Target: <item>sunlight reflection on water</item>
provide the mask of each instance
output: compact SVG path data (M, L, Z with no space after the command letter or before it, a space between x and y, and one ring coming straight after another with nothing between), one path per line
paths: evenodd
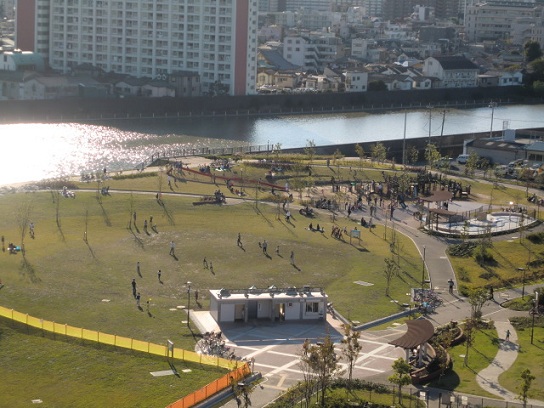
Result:
M440 109L435 109L430 122L427 110L405 112L386 112L379 114L358 113L336 114L298 115L278 117L223 117L183 119L133 119L89 124L71 123L13 124L0 124L0 137L4 158L0 162L0 185L58 177L62 175L78 175L82 172L98 171L105 167L112 171L131 169L150 158L152 154L170 149L207 147L211 148L247 145L270 145L281 144L281 149L305 147L309 139L319 146L387 140L401 140L404 133L407 139L451 134L489 131L492 123L495 132L509 126L513 129L521 128L544 127L543 113L544 105L519 105L499 106L494 110L494 121L491 123L491 109L485 108L460 110L450 108L445 116Z
M72 123L61 124L20 124L0 125L0 135L6 136L2 138L2 149L5 153L0 163L0 185L11 184L33 180L34 181L68 175L78 175L84 172L97 171L105 167L112 171L130 169L149 158L152 154L167 148L180 148L192 146L199 146L217 147L234 145L231 141L180 135L159 135L121 130L114 127Z

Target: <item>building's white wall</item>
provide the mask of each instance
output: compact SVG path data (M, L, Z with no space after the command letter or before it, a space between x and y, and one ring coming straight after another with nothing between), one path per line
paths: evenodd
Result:
M257 318L268 318L272 315L271 314L272 301L266 301L260 300L258 301L257 312Z
M219 307L221 307L220 316L220 322L234 322L235 318L235 305L233 304L224 303Z
M219 317L218 302L216 298L212 296L210 298L210 315L215 319L213 320L218 321Z
M295 301L285 303L285 320L299 320L300 318L300 307L301 303L298 299L294 300Z

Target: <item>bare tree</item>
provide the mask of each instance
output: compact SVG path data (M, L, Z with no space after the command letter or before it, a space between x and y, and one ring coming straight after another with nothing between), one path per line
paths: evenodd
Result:
M19 229L21 234L21 238L20 242L23 249L24 247L24 242L28 227L30 222L30 218L32 210L32 201L24 201L19 207L17 213L17 218ZM24 256L24 251L23 254Z
M462 364L466 367L468 366L469 352L470 348L473 345L474 341L476 325L477 323L475 319L471 318L466 320L464 329L465 337L465 343L466 347L464 360Z
M353 367L362 348L361 344L359 343L360 333L359 331L353 330L352 326L348 324L343 324L342 326L344 330L344 337L342 340L342 344L344 344L343 354L348 361L348 381L349 379L348 388L349 388L351 384L353 371Z
M383 270L385 278L386 278L386 286L385 295L388 296L390 295L390 286L392 278L398 274L398 268L393 258L385 258L384 261L385 262L385 266Z
M365 152L363 147L361 145L357 144L355 146L355 151L358 156L359 156L360 160L360 167L363 167L363 161L365 156Z
M276 159L278 162L280 157L282 144L280 143L276 143L273 148L276 158Z
M314 373L311 365L308 359L308 355L311 344L307 338L303 345L303 348L299 363L299 367L301 371L303 376L303 380L301 384L302 391L304 398L306 402L306 406L309 406L310 402L312 396L317 383L317 379Z
M314 141L315 140L307 140L307 143L305 148L304 149L305 153L308 157L308 159L310 163L311 164L316 153L316 145Z
M476 323L480 319L482 314L481 309L489 299L489 295L488 291L484 288L478 288L476 289L472 289L469 294L468 300L471 307L471 318L476 320Z

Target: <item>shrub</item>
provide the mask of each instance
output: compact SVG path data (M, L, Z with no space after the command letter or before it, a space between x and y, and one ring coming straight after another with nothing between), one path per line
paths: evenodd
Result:
M458 271L459 277L460 280L464 282L469 282L471 281L470 276L465 267L460 267Z
M497 265L497 261L494 259L493 255L488 252L486 248L481 248L481 250L475 255L475 259L477 263L481 266L493 266Z
M526 238L531 242L534 244L543 244L544 242L544 232L539 232L537 233L532 233L527 235Z
M451 256L464 257L468 257L473 255L473 252L477 245L475 242L470 241L466 241L459 244L450 245L447 250L448 254Z

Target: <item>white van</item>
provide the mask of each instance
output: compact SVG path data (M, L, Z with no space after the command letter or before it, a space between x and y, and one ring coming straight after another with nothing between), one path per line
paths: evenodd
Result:
M469 155L465 154L460 154L457 158L457 162L460 164L465 164L467 161L469 157Z

